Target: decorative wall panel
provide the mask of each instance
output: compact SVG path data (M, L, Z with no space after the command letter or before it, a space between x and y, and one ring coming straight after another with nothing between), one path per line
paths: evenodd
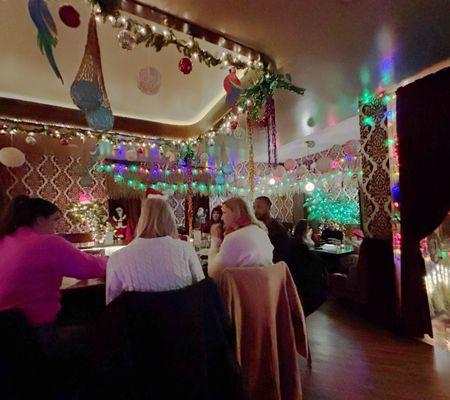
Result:
M107 192L104 178L98 174L93 174L92 169L88 174L91 184L88 188L81 185L82 178L80 174L80 158L54 156L56 155L38 155L30 153L24 165L18 168L7 168L0 164L0 183L7 199L11 199L17 195L24 194L36 197L41 197L53 202L60 208L64 215L60 220L57 227L59 233L80 233L86 231L83 227L70 221L67 216L67 211L71 203L78 200L82 193L90 199L101 202L107 210Z
M363 173L362 188L361 187L362 201L363 227L366 236L370 238L385 239L391 239L391 206L390 185L389 154L386 142L388 138L386 112L386 106L382 99L376 99L368 105L360 104L360 129L362 145L361 148L361 160Z

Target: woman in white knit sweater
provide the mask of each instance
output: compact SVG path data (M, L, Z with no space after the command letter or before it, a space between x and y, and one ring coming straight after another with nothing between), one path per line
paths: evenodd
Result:
M182 288L202 280L204 276L198 257L195 252L193 246L188 243L178 239L175 217L169 204L162 198L151 198L144 200L138 225L136 238L127 246L111 255L107 264L106 283L106 303L110 302L124 291L156 292Z
M273 247L268 236L265 226L257 220L248 204L242 198L232 198L224 202L222 209L223 213L222 218L225 230L223 242L221 239L219 233L211 228L211 247L209 255L208 268L208 275L215 278L222 269L229 267L263 266L272 265Z

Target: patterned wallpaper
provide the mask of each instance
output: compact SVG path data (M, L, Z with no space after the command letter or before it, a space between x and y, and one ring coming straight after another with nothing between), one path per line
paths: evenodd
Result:
M379 99L369 105L360 104L360 115L361 137L362 142L361 151L361 158L362 168L364 172L361 191L362 199L363 228L366 235L371 238L386 239L391 238L391 207L390 184L389 155L386 143L388 137L386 123L386 106L383 100ZM365 117L371 117L374 122L372 125L362 123Z
M26 194L32 196L44 198L55 203L62 211L65 218L60 219L57 229L62 233L80 233L86 230L78 224L72 224L67 217L67 213L70 203L79 199L80 194L84 194L89 198L95 199L103 203L106 210L107 196L105 180L98 175L93 176L92 171L87 171L87 177L80 177L86 173L80 167L80 159L68 156L42 155L27 153L27 158L25 164L18 168L7 168L0 164L0 184L5 197L10 199L20 194ZM91 182L91 187L83 187L82 183L87 180Z

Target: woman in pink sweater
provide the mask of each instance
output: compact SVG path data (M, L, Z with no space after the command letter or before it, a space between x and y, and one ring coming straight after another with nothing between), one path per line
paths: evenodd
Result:
M59 289L64 276L82 279L96 278L105 276L106 257L96 257L82 253L71 244L62 238L55 235L55 227L57 220L61 217L61 213L55 205L43 199L24 196L19 196L12 201L0 224L0 311L14 309L22 311L32 325L37 327L54 323L61 307Z

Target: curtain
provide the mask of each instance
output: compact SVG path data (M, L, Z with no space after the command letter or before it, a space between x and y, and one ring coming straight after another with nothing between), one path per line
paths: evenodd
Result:
M422 337L425 333L432 335L432 330L428 302L424 280L425 266L420 250L420 241L435 230L444 219L450 207L450 175L448 167L450 156L450 68L446 68L397 90L397 128L399 151L401 199L401 231L402 237L401 254L401 308L403 329L406 334L416 337Z

